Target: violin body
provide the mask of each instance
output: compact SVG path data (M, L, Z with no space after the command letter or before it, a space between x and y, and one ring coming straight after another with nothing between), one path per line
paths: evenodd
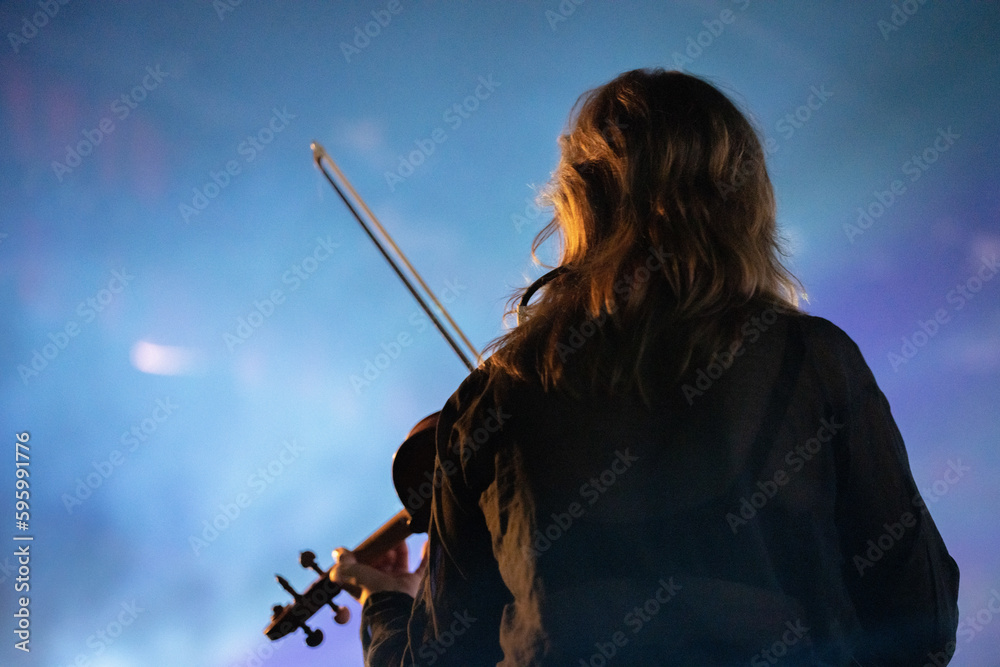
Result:
M426 532L429 524L435 455L435 434L439 413L434 413L423 419L412 429L395 454L392 467L393 484L404 508L352 550L359 563L370 564L409 535ZM305 632L307 645L314 647L322 643L323 635L321 630L309 628L306 622L323 607L329 605L333 611L338 625L349 621L349 611L335 603L335 597L346 588L330 580L329 569L324 571L317 566L313 552L305 550L300 557L300 564L317 572L319 576L304 593L297 593L283 577L277 576L278 583L295 598L290 605L274 605L271 623L263 630L269 639L276 640L289 634L301 627Z

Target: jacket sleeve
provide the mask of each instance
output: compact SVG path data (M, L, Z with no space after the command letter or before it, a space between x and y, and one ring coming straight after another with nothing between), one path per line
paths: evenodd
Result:
M838 492L836 510L843 560L843 575L863 632L854 655L862 664L912 666L927 663L931 654L951 656L954 651L958 616L957 604L959 573L913 480L904 444L887 402L855 345L855 379L845 438L838 450Z
M457 427L456 422L478 390L470 377L446 404L439 418L430 525L428 531L428 566L416 600L400 593L378 593L370 597L362 612L362 641L367 667L489 665L503 660L499 645L499 627L504 605L510 601L510 593L502 581L492 547L492 539L478 503L484 477L481 471L488 469L500 434L499 427L492 431L483 426L488 437L470 440L467 431ZM488 426L497 426L495 419Z
M375 593L370 596L363 606L361 620L361 643L366 667L381 665L400 665L407 646L407 626L414 600L406 593L392 591Z

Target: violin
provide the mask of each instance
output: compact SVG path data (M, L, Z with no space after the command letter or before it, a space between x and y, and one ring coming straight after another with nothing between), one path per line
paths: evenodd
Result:
M434 413L419 421L408 434L393 458L392 469L393 484L404 508L352 550L359 563L370 564L410 535L427 532L430 516L430 494L422 492L430 481L432 488L435 456L435 434L439 413ZM316 165L409 291L470 372L475 369L472 358L479 362L480 355L391 237L320 144L313 142L311 147ZM350 616L349 610L335 602L336 597L343 589L355 595L360 592L332 582L329 569L323 570L318 564L313 551L302 551L299 559L300 565L317 573L318 577L304 592L298 593L283 576L276 575L277 582L294 598L289 605L275 605L272 609L272 619L264 631L269 639L276 640L302 628L305 634L307 646L318 647L323 640L323 631L308 627L307 621L324 606L330 607L338 624L348 623ZM450 324L460 341L445 327L438 313ZM367 215L370 226L359 212L359 208ZM432 309L428 300L437 308Z
M351 550L359 563L370 564L410 535L427 532L430 518L430 495L434 485L435 437L439 413L434 413L421 420L411 429L394 456L392 466L393 485L404 508ZM396 274L470 372L476 368L471 359L480 360L480 355L404 254L320 144L313 142L311 146L315 163ZM298 593L281 575L276 575L277 582L294 598L289 605L275 605L272 609L272 619L264 631L270 640L277 640L301 628L305 632L307 646L318 647L323 640L323 631L308 627L307 621L324 606L332 608L336 624L346 624L350 617L349 610L334 601L343 589L356 597L361 591L332 582L329 571L319 567L314 551L302 551L299 560L300 566L317 572L318 578L302 593ZM526 289L518 307L518 324L534 292L565 271L567 267L558 267L542 276ZM442 315L457 336L445 327L438 314ZM365 213L371 225L359 214L359 208ZM431 309L428 299L437 309Z
M410 535L427 532L430 516L430 495L420 493L420 487L433 479L435 452L435 434L439 413L433 413L415 424L393 457L392 472L393 484L404 508L352 550L359 562L369 564ZM300 565L316 572L318 577L303 594L297 593L283 577L277 576L277 581L293 598L293 602L285 606L275 604L271 623L263 630L269 639L276 640L300 628L305 632L307 645L314 648L323 641L322 630L310 628L305 622L322 608L329 605L338 624L346 624L350 618L349 609L335 603L334 599L344 589L353 595L359 592L333 582L330 578L330 571L319 568L312 551L303 551L300 556Z

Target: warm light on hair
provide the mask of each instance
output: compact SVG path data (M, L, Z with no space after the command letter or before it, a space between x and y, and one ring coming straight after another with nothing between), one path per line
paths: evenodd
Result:
M795 312L801 285L781 264L774 198L761 142L751 123L723 93L705 81L682 72L655 69L630 71L581 96L574 108L567 133L560 137L561 159L540 201L555 208L553 220L535 237L533 252L547 239L557 236L561 247L560 265L568 270L550 283L528 309L523 323L494 342L491 370L519 377L539 376L546 386L559 386L571 365L608 389L638 383L641 389L650 357L669 362L657 366L658 379L677 380L692 362L739 340L739 322L752 311L768 307ZM573 330L588 321L598 325L584 348L568 344Z

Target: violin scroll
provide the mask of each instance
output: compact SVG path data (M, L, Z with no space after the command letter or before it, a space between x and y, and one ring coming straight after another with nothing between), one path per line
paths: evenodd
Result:
M270 640L277 640L301 627L306 635L306 643L311 647L319 646L323 640L322 630L310 628L305 622L325 605L329 605L333 611L335 623L342 625L350 621L350 610L335 603L334 598L344 588L329 579L329 570L325 571L318 566L313 551L304 551L300 556L300 563L304 568L313 570L321 576L303 593L298 593L283 576L276 575L276 580L293 598L293 602L287 606L277 605L272 606L272 621L264 631Z

